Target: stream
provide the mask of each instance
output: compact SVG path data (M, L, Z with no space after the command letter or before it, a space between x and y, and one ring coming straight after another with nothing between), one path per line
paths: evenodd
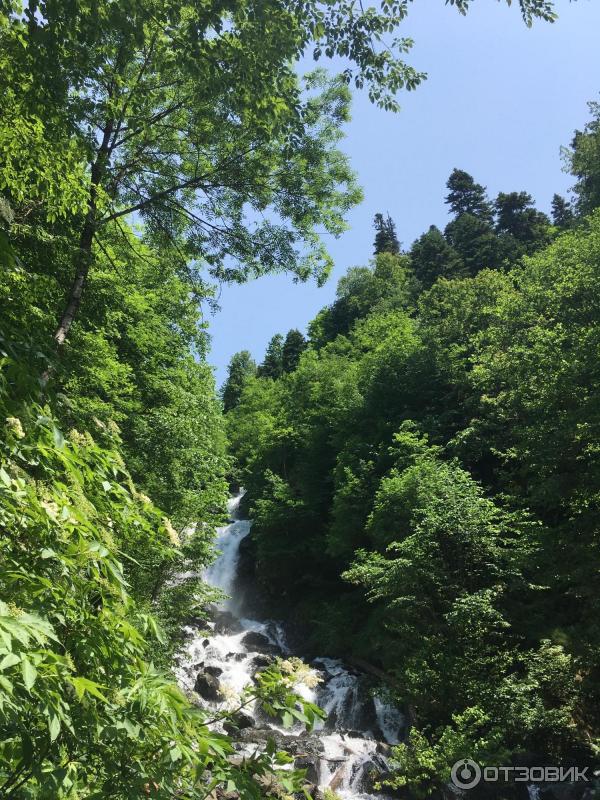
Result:
M242 756L253 751L272 737L279 747L295 757L295 766L306 769L308 782L313 785L317 798L327 788L345 800L368 800L382 795L373 793L373 775L386 770L390 746L399 742L404 733L405 723L402 714L383 699L372 694L367 677L351 669L340 660L323 657L312 660L301 683L296 686L297 693L320 706L327 714L327 719L309 734L298 724L288 730L250 705L236 715L237 729L224 728L232 735L237 750ZM205 581L230 596L214 612L210 635L190 627L186 629L188 638L176 664L177 679L186 691L196 693L204 706L216 711L235 708L240 694L256 672L270 663L275 656L286 657L298 655L290 650L283 623L273 620L257 620L245 616L243 599L235 591L241 543L251 530L251 522L237 518L241 494L230 500L228 507L231 523L219 529L216 545L220 554L204 575Z

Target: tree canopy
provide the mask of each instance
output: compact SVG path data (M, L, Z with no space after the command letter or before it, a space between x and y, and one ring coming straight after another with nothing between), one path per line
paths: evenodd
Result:
M257 573L264 593L307 634L314 648L369 663L408 714L411 730L407 741L394 749L394 766L383 786L427 798L447 785L452 764L462 757L493 765L546 758L592 764L600 728L596 653L599 646L597 573L591 555L598 547L597 353L600 209L583 218L555 198L553 226L525 191L500 193L492 205L471 175L455 169L449 182L453 218L444 233L432 225L403 256L381 253L370 267L352 267L339 283L336 300L309 324L309 345L293 371L275 380L256 379L248 383L227 422L240 476L249 493L254 524Z

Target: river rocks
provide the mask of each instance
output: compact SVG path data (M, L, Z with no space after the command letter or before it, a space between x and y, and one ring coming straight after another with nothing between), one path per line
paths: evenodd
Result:
M198 673L194 686L194 691L198 694L205 700L211 702L219 702L225 700L221 691L219 681L215 676L206 671L206 669Z
M253 728L256 724L254 719L251 715L241 710L232 715L232 717L223 725L226 732L235 737L242 730Z
M266 744L269 739L273 740L278 750L284 750L294 757L309 757L319 758L324 749L323 743L316 734L288 735L276 729L266 728L255 728L242 730L237 738L241 742Z
M305 770L305 781L314 785L318 784L319 778L319 757L316 755L303 754L295 758L294 763L294 768Z
M215 613L214 616L215 627L214 629L216 633L221 634L240 633L243 629L240 622L231 612L223 610Z
M352 784L355 791L364 792L370 795L374 790L374 784L380 777L382 773L386 768L386 762L376 755L371 759L362 763L359 768Z
M269 655L264 654L260 654L255 656L252 660L251 665L251 671L255 673L260 670L269 667L274 661L273 657Z
M213 676L213 677L218 678L223 673L223 669L221 667L214 665L207 665L202 661L194 664L194 669L199 672L203 672Z
M226 660L233 660L239 662L244 660L248 655L244 652L231 652L226 654Z
M267 636L257 631L250 631L242 638L242 644L248 651L253 652L253 651L265 654L277 654L280 649L271 643Z

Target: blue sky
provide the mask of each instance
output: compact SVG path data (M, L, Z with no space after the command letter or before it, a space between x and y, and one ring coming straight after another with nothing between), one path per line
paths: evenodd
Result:
M400 96L402 110L397 115L375 108L361 91L354 94L353 117L341 148L348 153L366 195L363 203L349 214L350 229L338 239L327 241L337 266L327 284L320 289L313 283L295 285L289 275L268 276L247 284L221 287L219 302L221 310L208 318L212 342L209 362L215 366L218 385L223 382L231 354L246 348L260 361L271 335L296 327L303 330L319 309L333 300L337 281L350 266L367 264L372 252L372 219L376 212L390 213L396 223L399 237L406 247L431 224L444 225L448 215L443 201L447 177L455 166L467 170L494 195L499 191L527 190L533 195L539 208L548 211L553 192L566 194L573 180L561 171L560 146L569 144L574 128L581 128L589 117L586 102L600 97L600 3L596 0L557 0L558 21L552 25L540 22L529 29L521 22L517 0L511 8L494 0L475 0L466 18L440 0L416 0L401 31L416 41L408 60L430 77L418 90Z

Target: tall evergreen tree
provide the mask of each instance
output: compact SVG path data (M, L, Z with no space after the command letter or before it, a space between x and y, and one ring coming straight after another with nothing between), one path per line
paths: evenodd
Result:
M253 377L257 372L256 364L249 351L244 350L234 354L228 366L228 376L222 390L222 395L224 410L229 411L237 405L240 399L243 390L249 378Z
M374 226L376 233L374 244L374 255L378 255L382 253L386 253L398 254L400 250L400 243L396 233L395 224L389 215L385 218L381 213L377 213L374 218Z
M420 236L412 245L410 253L412 267L417 278L421 284L422 288L427 289L440 277L450 278L463 277L466 272L463 261L459 253L447 242L442 233L435 225L431 225L428 231Z
M287 373L292 372L297 368L301 355L308 345L304 336L298 329L293 329L288 332L283 345L282 354L282 361L283 371Z
M448 242L460 256L469 275L474 275L484 268L496 268L500 266L503 259L502 244L491 223L487 220L469 213L464 213L447 225L445 231L445 237Z
M446 202L450 207L451 212L457 217L466 213L491 223L493 215L492 207L487 197L485 187L475 182L472 176L465 171L454 168L446 184L449 191L446 197Z
M258 369L258 376L275 379L280 378L284 371L283 364L283 351L284 339L281 334L276 334L271 339L267 347L264 360Z
M552 214L552 220L554 225L559 228L564 229L571 227L574 221L575 217L571 202L567 200L562 196L555 193L553 197L551 206Z
M533 208L533 199L529 193L522 191L521 192L499 193L494 203L494 208L496 212L496 228L498 232L506 232L525 245L537 246L548 241L548 229L550 221L547 215Z

